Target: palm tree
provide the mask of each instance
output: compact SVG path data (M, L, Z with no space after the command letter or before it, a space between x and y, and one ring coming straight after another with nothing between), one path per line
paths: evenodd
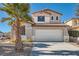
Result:
M6 18L2 18L2 22L8 21L9 23L9 25L13 25L13 26L15 29L16 35L15 33L16 38L15 49L18 51L22 51L23 49L23 45L21 40L20 29L20 21L23 22L27 21L31 21L31 17L28 15L29 11L29 7L30 5L29 4L19 3L4 3L6 4L1 4L4 6L0 8L0 10L6 12L9 16Z

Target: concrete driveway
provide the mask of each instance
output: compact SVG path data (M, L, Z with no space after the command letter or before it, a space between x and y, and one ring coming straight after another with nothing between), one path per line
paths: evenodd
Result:
M50 55L48 56L53 55L74 55L78 56L79 54L79 46L77 44L69 42L70 43L62 42L35 42L33 43L32 54L34 56L41 56L39 55L43 56Z

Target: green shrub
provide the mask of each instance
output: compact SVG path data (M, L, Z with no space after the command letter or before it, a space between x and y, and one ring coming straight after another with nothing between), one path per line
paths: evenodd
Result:
M79 31L68 31L69 35L69 36L78 37L79 37Z
M22 39L22 42L32 42L32 39ZM15 40L11 40L12 43L15 43Z
M32 39L23 39L22 42L32 42Z

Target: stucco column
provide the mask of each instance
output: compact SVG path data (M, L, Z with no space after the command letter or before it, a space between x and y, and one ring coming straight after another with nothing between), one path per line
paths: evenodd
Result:
M31 24L27 23L25 26L26 31L25 29L26 35L26 39L32 39L32 29Z
M66 28L64 28L64 42L69 42L69 38L68 29Z

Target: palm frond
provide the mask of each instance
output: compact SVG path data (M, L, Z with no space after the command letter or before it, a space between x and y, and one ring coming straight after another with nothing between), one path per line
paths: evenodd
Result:
M12 26L11 25L16 21L14 20L12 20L10 21L9 21L8 25Z
M2 17L1 22L9 21L13 18L7 17L9 18L3 18Z
M13 22L12 18L15 18L16 21L18 17L21 21L27 21L25 22L30 21L32 21L30 16L28 15L30 7L30 4L25 3L27 4L23 3L3 3L2 5L4 6L0 8L0 11L4 11L5 12L9 15L10 15L11 18L6 17L8 18L3 18L2 21L3 22L7 21L12 20L9 24Z

